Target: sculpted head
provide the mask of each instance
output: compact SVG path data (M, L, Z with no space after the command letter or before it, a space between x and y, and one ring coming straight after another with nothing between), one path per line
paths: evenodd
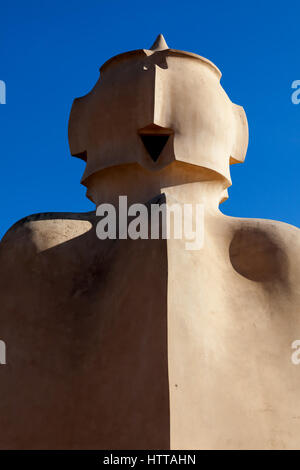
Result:
M161 34L149 50L142 49L121 54L109 59L100 69L100 77L94 88L85 96L74 100L69 121L69 142L72 155L82 158L87 162L82 181L88 188L88 192L91 198L93 182L100 179L104 187L116 186L120 191L125 190L128 185L144 185L181 184L204 176L209 179L220 178L224 180L224 187L228 187L230 183L229 164L244 161L248 142L248 129L246 116L242 107L232 103L220 84L221 73L213 63L196 54L170 49Z

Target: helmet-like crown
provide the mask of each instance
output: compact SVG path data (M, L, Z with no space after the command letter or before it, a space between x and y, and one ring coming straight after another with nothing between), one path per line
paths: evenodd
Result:
M159 170L176 160L210 169L224 176L230 185L229 164L244 161L248 143L248 128L246 116L242 107L232 103L220 84L221 72L212 62L196 54L168 48L163 36L159 35L150 49L142 49L123 53L109 59L100 69L101 75L94 88L85 97L74 99L69 122L69 142L72 155L84 159L87 163L82 182L87 185L87 181L90 176L108 167L131 163L138 163L143 167L151 171Z

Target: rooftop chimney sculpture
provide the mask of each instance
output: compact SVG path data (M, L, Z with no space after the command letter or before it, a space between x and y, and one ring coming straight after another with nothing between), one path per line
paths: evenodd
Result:
M187 251L184 238L172 236L98 239L96 228L99 218L95 212L82 214L58 213L35 214L16 223L6 234L0 244L0 332L7 345L7 364L0 367L0 447L4 449L260 449L300 448L300 373L291 360L291 345L300 333L300 238L298 229L284 223L267 220L227 217L219 211L219 204L228 197L227 190L231 183L229 165L244 161L248 142L247 118L242 107L231 102L220 84L221 73L213 63L196 54L169 48L160 34L151 48L124 53L110 59L102 66L99 80L88 95L74 100L69 121L69 139L71 154L87 162L82 182L87 188L87 195L98 207L105 203L117 207L120 196L126 196L128 205L144 204L150 209L154 204L181 207L200 204L203 210L203 243L200 249ZM192 217L191 212L183 212L185 225Z

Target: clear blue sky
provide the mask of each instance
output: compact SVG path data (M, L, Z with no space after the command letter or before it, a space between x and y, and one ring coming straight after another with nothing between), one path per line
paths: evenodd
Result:
M150 47L158 33L163 33L170 47L195 52L213 61L223 71L222 84L233 102L243 105L249 118L250 142L245 164L232 166L233 185L230 190L230 199L220 207L228 215L276 219L300 226L299 202L300 144L300 107L291 103L291 83L300 78L299 27L300 7L298 2L251 1L170 1L156 2L109 0L54 0L50 1L36 0L1 2L0 57L0 79L7 83L7 105L0 105L0 130L1 180L0 189L1 211L0 237L17 220L32 213L51 211L90 211L94 207L85 196L85 188L79 185L85 162L70 157L67 140L67 123L72 99L88 92L98 79L98 67L113 55L127 50Z

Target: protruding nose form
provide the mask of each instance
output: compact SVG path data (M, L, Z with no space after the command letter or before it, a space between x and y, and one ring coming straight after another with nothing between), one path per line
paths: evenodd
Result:
M156 162L161 154L169 138L173 133L172 129L162 127L154 124L150 124L150 125L143 128L138 131L138 133L149 155L154 162Z

